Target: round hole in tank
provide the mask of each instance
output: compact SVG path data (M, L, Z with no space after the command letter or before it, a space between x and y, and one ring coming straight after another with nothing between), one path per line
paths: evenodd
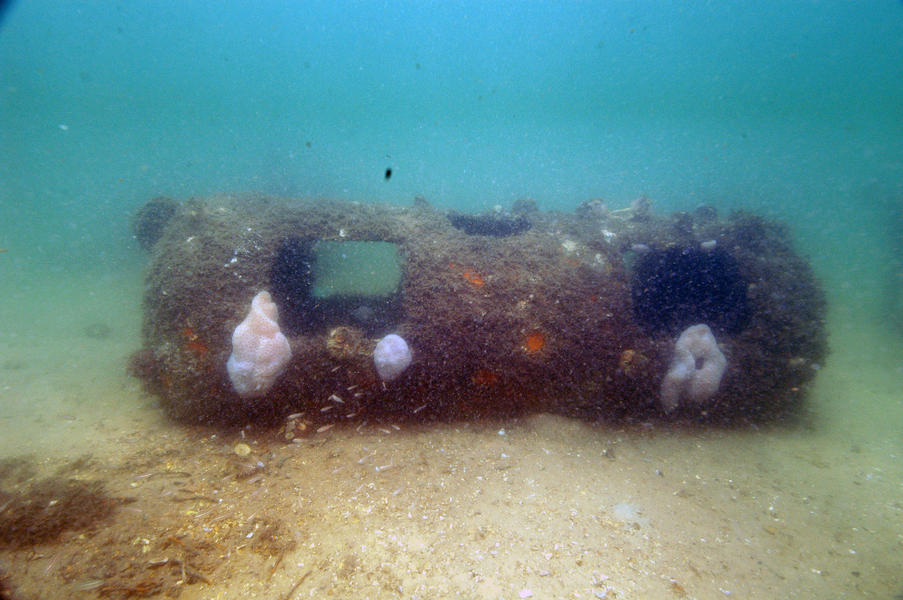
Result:
M633 267L631 291L635 319L650 333L668 333L673 335L694 324L705 323L715 330L734 335L742 331L749 321L750 311L746 293L747 283L742 276L736 259L727 252L718 248L710 250L674 247L662 250L652 250L638 257Z
M329 241L296 238L286 240L281 244L271 269L271 292L280 312L280 320L290 334L316 334L339 325L358 327L371 335L389 332L401 319L401 286L403 271L399 249L395 243L380 241Z

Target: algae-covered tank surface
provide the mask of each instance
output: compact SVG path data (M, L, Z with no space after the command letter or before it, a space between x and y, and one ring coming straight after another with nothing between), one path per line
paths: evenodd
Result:
M0 598L725 598L893 598L903 596L903 119L903 4L896 2L419 2L95 3L38 1L2 3L0 27Z

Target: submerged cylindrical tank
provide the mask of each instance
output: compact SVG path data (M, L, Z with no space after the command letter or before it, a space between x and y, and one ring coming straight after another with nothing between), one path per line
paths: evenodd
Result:
M192 200L179 204L153 246L144 295L143 348L132 357L131 367L177 419L275 423L289 415L305 427L334 421L461 419L545 411L591 419L649 418L723 420L771 418L797 408L826 353L824 296L806 261L793 250L785 227L739 211L722 220L712 208L658 217L644 199L628 209L609 211L601 201L585 202L572 214L537 211L531 202L519 202L510 210L477 215L439 212L420 198L410 207L326 201L298 201L242 196ZM278 309L278 324L290 345L291 357L272 385L252 398L237 394L226 369L235 328L247 316L252 298L267 290ZM680 335L695 324L709 327L710 352L724 357L707 366L720 371L705 394L662 392L666 377L703 376L700 354L681 363ZM389 333L405 341L411 362L388 379L374 365L374 346Z

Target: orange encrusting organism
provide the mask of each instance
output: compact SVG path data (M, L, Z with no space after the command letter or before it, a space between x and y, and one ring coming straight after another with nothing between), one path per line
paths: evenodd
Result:
M546 343L545 337L543 333L539 331L534 331L525 337L522 347L527 354L535 354L542 350Z
M198 356L204 356L208 354L209 350L206 345L200 342L196 333L191 327L185 327L182 332L182 334L185 339L185 348Z
M482 368L473 373L471 380L474 385L483 386L489 386L497 383L499 379L498 375L492 371L484 368Z
M207 347L199 342L191 341L186 343L186 349L190 350L199 356L205 355L210 351Z
M481 288L485 283L485 281L481 274L470 267L464 267L453 262L449 262L449 267L453 270L460 271L463 278L476 288Z
M469 268L464 271L463 276L467 281L475 287L479 288L483 286L485 282L480 274L473 270Z

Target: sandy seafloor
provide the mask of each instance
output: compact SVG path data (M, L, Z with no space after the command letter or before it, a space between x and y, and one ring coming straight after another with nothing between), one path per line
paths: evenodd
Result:
M903 413L901 339L884 327L850 320L855 308L834 301L829 323L833 353L815 381L809 416L798 423L739 429L674 427L659 422L634 425L591 424L545 415L498 422L335 428L293 444L281 443L272 432L203 430L169 421L126 369L127 357L139 346L141 268L122 275L70 277L18 286L3 302L0 347L0 458L25 456L36 465L35 478L61 473L80 480L103 480L109 494L132 499L96 528L63 533L59 542L0 552L0 561L22 598L160 597L201 598L894 598L903 593L903 435L899 427ZM87 338L84 328L99 321L112 327L107 339ZM244 438L253 453L246 460L236 456L233 447Z

